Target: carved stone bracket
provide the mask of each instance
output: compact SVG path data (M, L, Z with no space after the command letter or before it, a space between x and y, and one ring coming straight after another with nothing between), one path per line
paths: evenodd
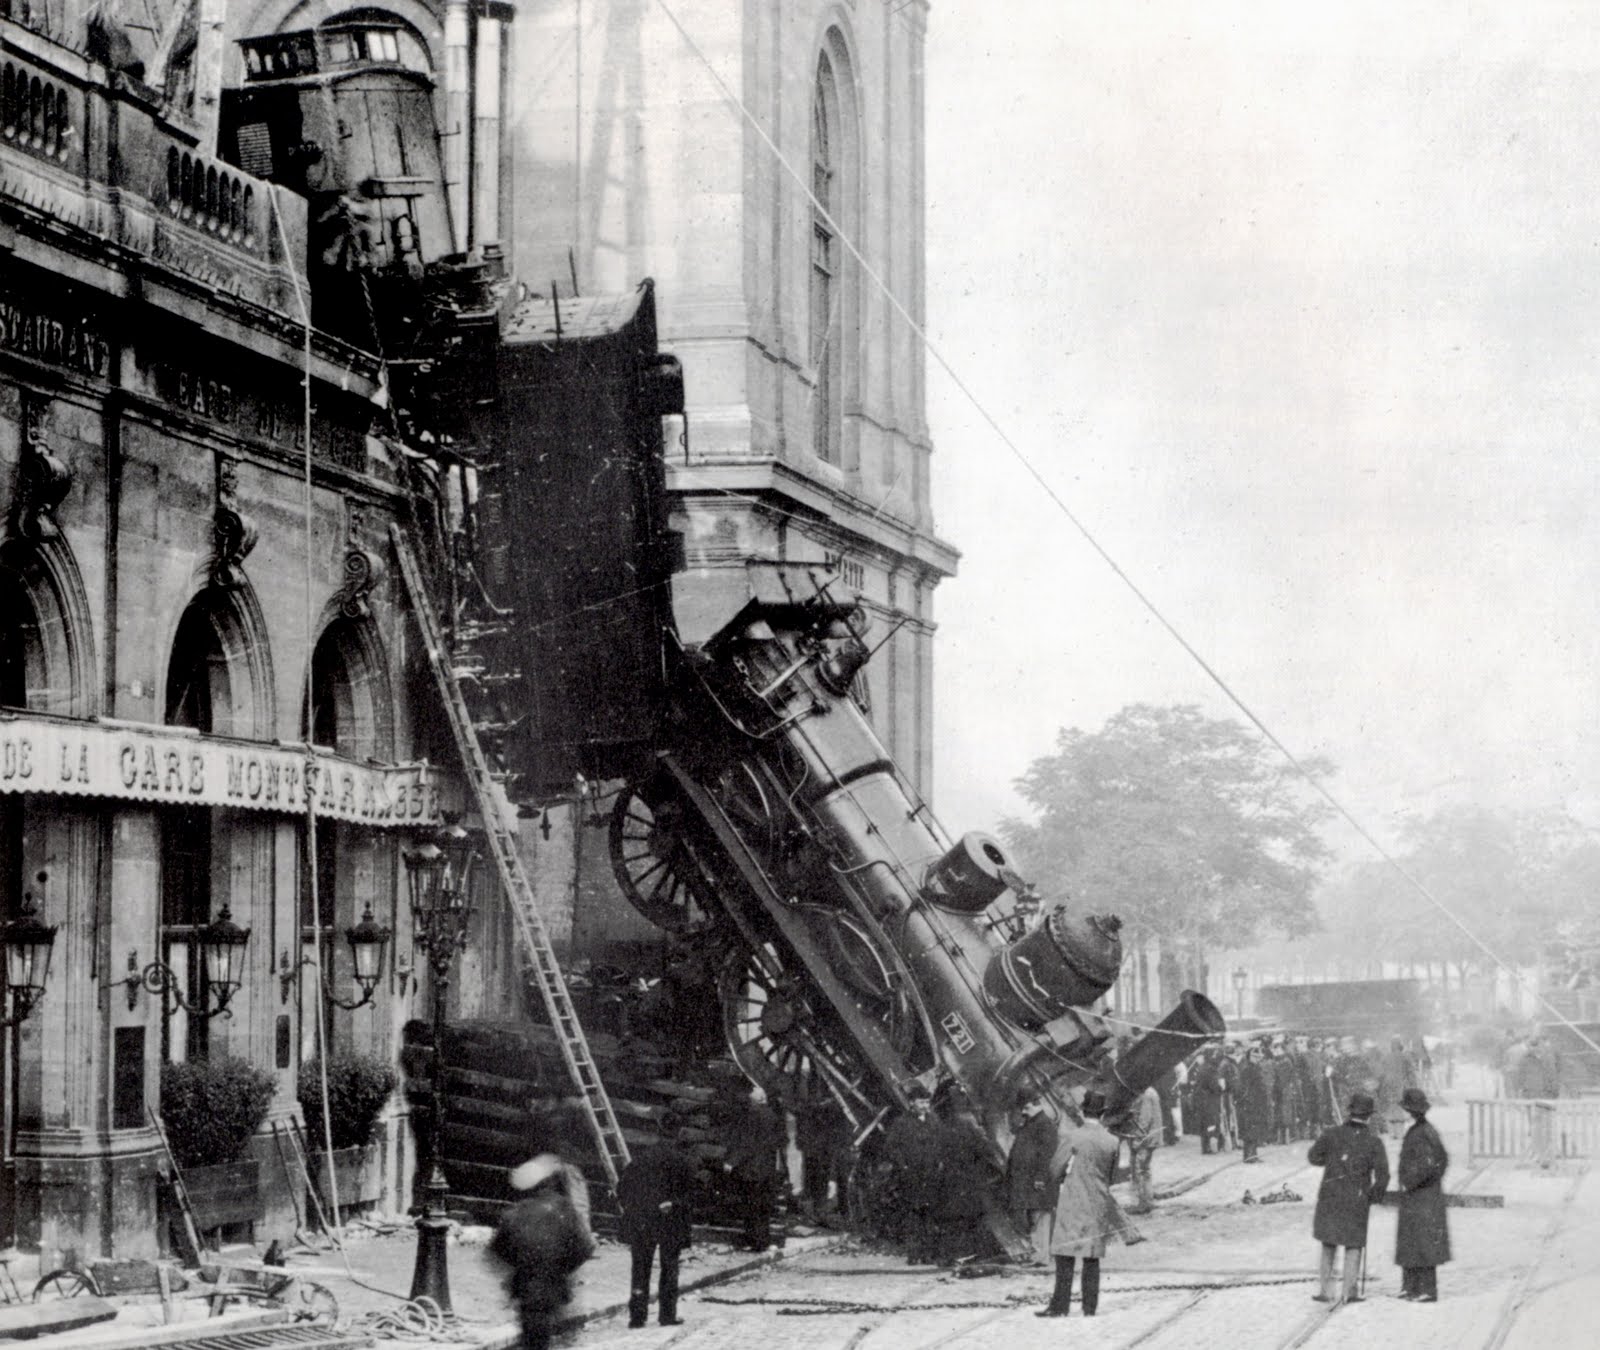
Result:
M213 532L214 553L211 568L211 584L224 589L235 589L245 584L242 563L257 542L257 529L253 520L240 509L238 487L238 461L220 454L216 461L216 500L214 509Z
M346 550L344 561L344 583L338 595L339 611L347 618L355 619L368 618L371 612L368 596L386 578L386 567L380 555L366 546L362 537L365 513L361 505L351 502L349 507Z
M60 533L53 514L72 486L73 474L67 463L50 450L48 438L48 401L25 391L22 398L23 435L17 485L12 504L12 529L20 537L31 540L54 538Z
M368 597L375 587L380 584L386 575L386 566L377 554L363 547L353 546L346 551L344 562L344 584L339 595L339 605L342 615L353 619L370 617L371 612Z

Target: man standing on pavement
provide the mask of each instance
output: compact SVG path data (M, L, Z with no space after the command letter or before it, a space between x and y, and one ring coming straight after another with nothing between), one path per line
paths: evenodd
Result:
M1333 1302L1334 1269L1338 1248L1344 1247L1341 1302L1359 1302L1358 1282L1363 1268L1370 1205L1379 1201L1386 1191L1390 1175L1384 1143L1368 1128L1375 1106L1372 1096L1358 1091L1350 1099L1345 1123L1326 1130L1309 1149L1308 1162L1324 1169L1315 1208L1313 1236L1322 1244L1318 1302Z
M1551 1103L1561 1094L1553 1056L1540 1035L1536 1033L1527 1038L1520 1055L1514 1059L1510 1077L1510 1090L1516 1097L1528 1100L1530 1144L1535 1159L1542 1168L1550 1168L1552 1160L1555 1106Z
M1056 1187L1050 1175L1050 1166L1058 1141L1057 1125L1038 1096L1024 1093L1019 1099L1018 1107L1020 1119L1008 1158L1005 1179L1006 1206L1014 1221L1029 1236L1036 1262L1048 1265L1050 1233L1056 1200Z
M1117 1141L1100 1121L1106 1102L1100 1091L1089 1089L1082 1100L1083 1124L1062 1130L1050 1171L1059 1188L1050 1250L1055 1260L1055 1279L1051 1301L1037 1316L1058 1317L1068 1316L1077 1258L1083 1257L1081 1301L1084 1316L1097 1314L1101 1264L1108 1234L1121 1231L1125 1223L1110 1189L1119 1149Z
M564 1164L555 1154L541 1154L511 1171L510 1186L527 1194L503 1213L489 1249L509 1267L507 1287L521 1315L522 1350L548 1350L554 1318L570 1298L570 1275L593 1254L594 1246L568 1195Z
M1405 1088L1400 1104L1414 1120L1404 1136L1398 1161L1397 1176L1400 1196L1395 1259L1403 1273L1400 1298L1429 1303L1437 1302L1437 1266L1451 1259L1443 1179L1449 1159L1437 1129L1425 1119L1430 1103L1421 1088Z
M1212 1047L1202 1051L1191 1074L1191 1101L1195 1118L1196 1133L1200 1136L1203 1154L1224 1150L1222 1131L1223 1083L1219 1065L1220 1053Z
M731 1186L742 1223L744 1246L751 1251L765 1251L771 1243L771 1227L782 1167L781 1155L786 1143L783 1121L747 1081L735 1085L733 1100L725 1106L719 1128L727 1151L722 1164Z
M1273 1113L1270 1081L1262 1059L1262 1048L1252 1044L1246 1052L1245 1061L1239 1073L1237 1116L1239 1136L1243 1144L1243 1163L1259 1163L1258 1148L1271 1137Z
M660 1249L658 1315L661 1326L678 1325L677 1308L680 1254L692 1241L692 1210L697 1187L697 1165L682 1143L682 1121L670 1108L659 1119L660 1142L638 1153L620 1175L616 1195L620 1211L619 1235L631 1248L629 1329L644 1328L648 1319L651 1269L655 1252Z
M1163 1143L1160 1097L1152 1085L1146 1088L1137 1101L1133 1110L1126 1118L1126 1127L1119 1132L1129 1143L1131 1174L1136 1203L1125 1212L1132 1214L1150 1214L1153 1210L1153 1190L1152 1167L1154 1151Z

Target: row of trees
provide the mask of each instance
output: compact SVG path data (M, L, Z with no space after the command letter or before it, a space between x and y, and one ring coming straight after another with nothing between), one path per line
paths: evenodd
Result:
M1130 950L1155 941L1191 970L1206 950L1248 948L1276 934L1295 939L1318 931L1317 943L1333 958L1451 964L1458 977L1493 965L1484 951L1383 860L1364 861L1330 877L1333 859L1321 832L1332 811L1302 775L1257 735L1235 721L1207 718L1195 706L1128 705L1096 732L1062 729L1053 752L1034 761L1016 783L1034 818L1005 820L1001 829L1023 869L1052 898L1070 896L1079 907L1120 914ZM1478 807L1454 807L1404 822L1395 859L1491 950L1512 963L1536 962L1555 943L1565 944L1571 965L1582 965L1589 949L1600 956L1600 841L1561 813L1498 814ZM1320 758L1302 763L1318 779L1332 778L1334 765Z

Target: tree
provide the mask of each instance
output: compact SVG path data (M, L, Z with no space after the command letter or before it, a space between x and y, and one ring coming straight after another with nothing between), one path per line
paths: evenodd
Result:
M1332 929L1346 929L1377 960L1449 964L1462 979L1470 972L1488 973L1497 963L1483 948L1510 966L1534 964L1552 942L1567 938L1580 943L1594 921L1596 888L1600 883L1600 850L1571 818L1559 811L1499 812L1464 803L1403 821L1395 861L1439 903L1428 900L1385 860L1364 862L1319 898L1319 909Z
M1123 920L1131 946L1158 939L1167 950L1187 951L1197 963L1206 948L1251 946L1269 927L1295 937L1316 927L1312 892L1329 855L1316 827L1330 813L1291 765L1239 722L1206 718L1193 706L1158 707L1136 703L1121 710L1098 732L1060 730L1054 753L1034 761L1015 786L1038 815L1034 822L1008 818L1000 827L1022 866L1046 891L1067 892L1084 908L1116 912ZM1332 772L1326 760L1305 764L1314 775Z

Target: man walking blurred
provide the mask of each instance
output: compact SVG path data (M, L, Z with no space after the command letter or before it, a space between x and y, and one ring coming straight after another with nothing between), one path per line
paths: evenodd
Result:
M570 1296L570 1275L593 1254L594 1246L569 1195L565 1167L558 1156L544 1153L513 1169L509 1178L511 1186L527 1195L504 1212L489 1249L508 1266L507 1287L521 1314L522 1350L548 1350L553 1320Z
M1319 1292L1312 1297L1321 1302L1334 1302L1334 1270L1339 1248L1344 1248L1341 1302L1360 1302L1358 1284L1363 1264L1370 1206L1380 1200L1387 1188L1390 1173L1384 1144L1368 1126L1376 1105L1369 1094L1357 1092L1350 1099L1345 1123L1326 1130L1311 1147L1308 1158L1312 1165L1324 1168L1314 1215L1314 1237L1322 1244Z

